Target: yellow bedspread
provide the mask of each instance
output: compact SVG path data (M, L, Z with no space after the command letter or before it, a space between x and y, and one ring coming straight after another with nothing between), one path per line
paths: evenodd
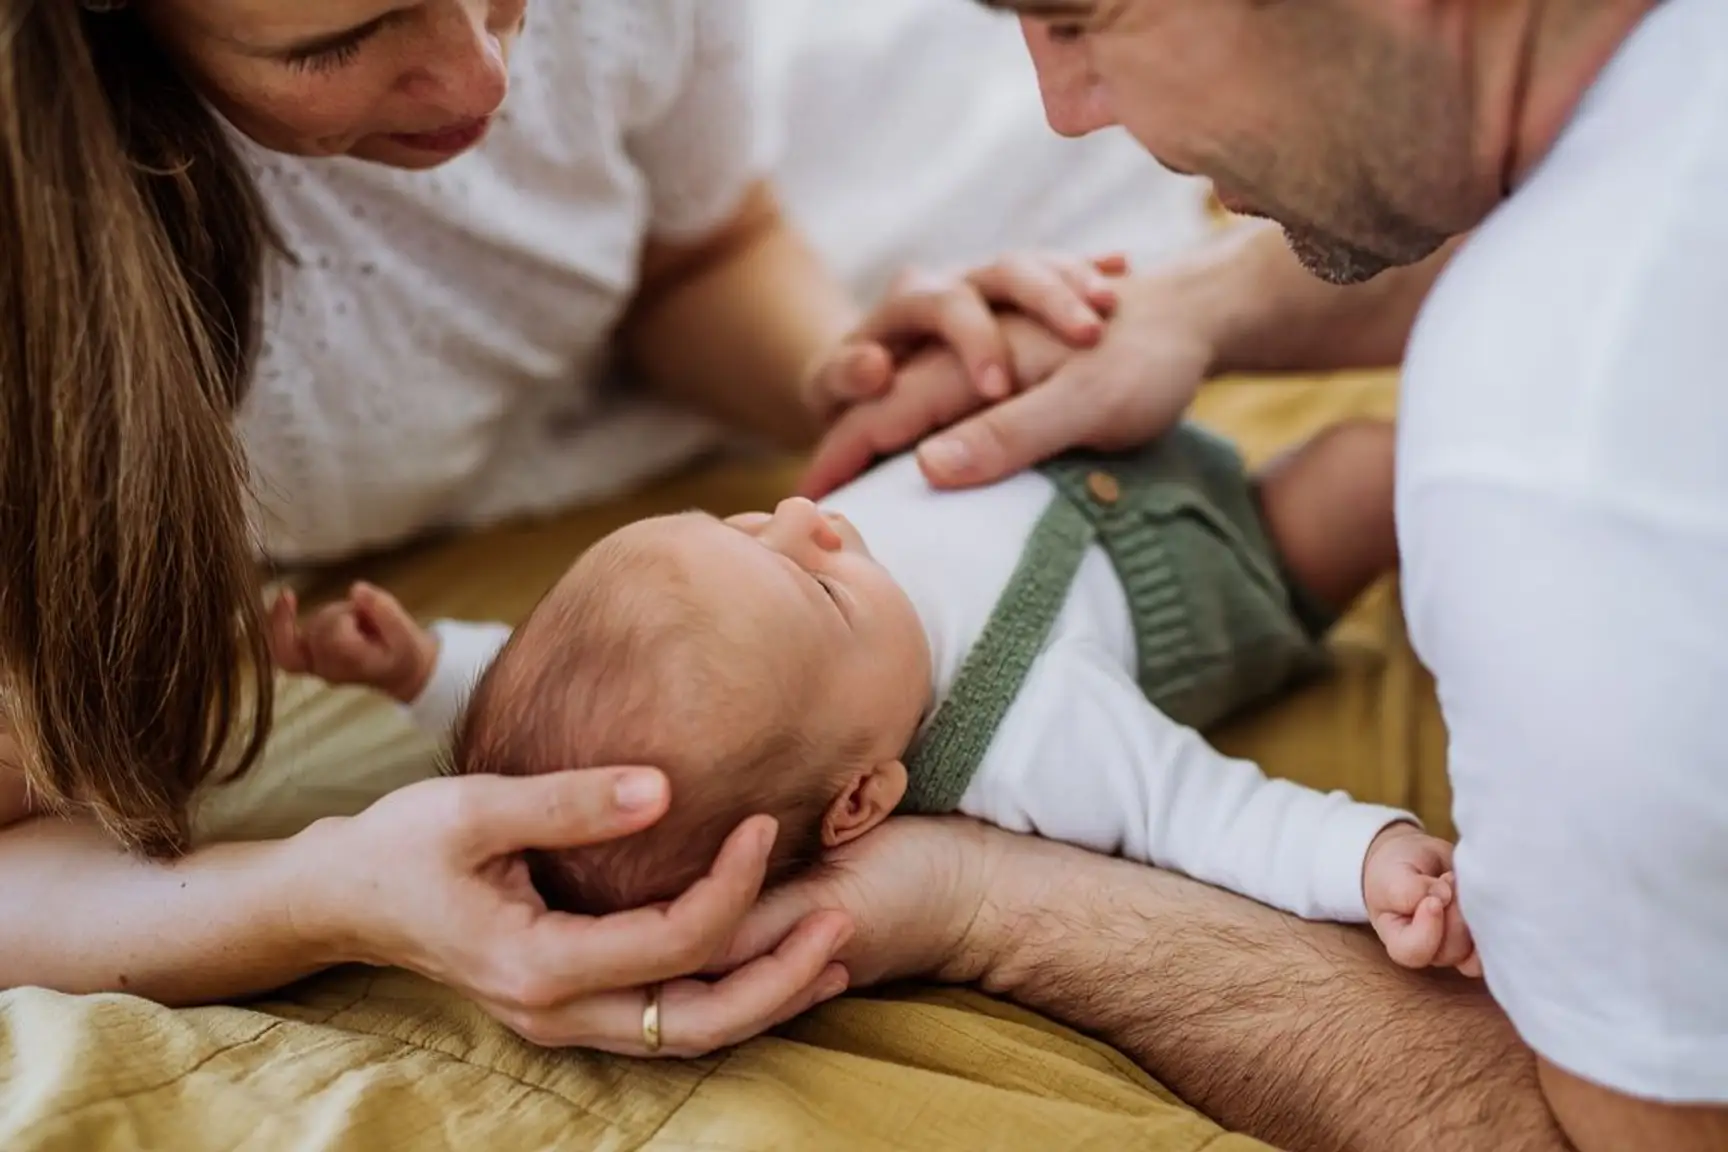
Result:
M400 972L342 969L252 1006L170 1011L124 996L69 998L33 989L0 994L0 1148L12 1152L287 1150L354 1152L561 1148L622 1150L955 1149L1225 1152L1263 1147L1188 1112L1119 1054L1034 1016L961 990L909 989L839 1000L763 1039L698 1063L639 1062L527 1048L456 998ZM1390 586L1379 589L1338 630L1336 675L1216 735L1228 751L1258 758L1272 772L1416 809L1441 834L1450 830L1441 733L1428 683L1408 653ZM631 517L700 503L719 513L767 505L790 484L793 465L733 463L703 470L602 510L446 543L368 564L363 570L425 614L517 618L585 543ZM354 811L387 787L426 774L432 752L390 713L357 694L314 691L302 682L289 687L284 720L267 762L241 785L211 798L199 820L210 837L283 834L326 812ZM1211 387L1196 416L1233 435L1255 459L1339 416L1393 412L1393 381L1384 375L1320 381L1228 382Z

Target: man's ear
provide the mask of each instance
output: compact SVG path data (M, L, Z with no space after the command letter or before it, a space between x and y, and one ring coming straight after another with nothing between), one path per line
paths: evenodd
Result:
M907 788L907 771L900 761L892 761L873 766L852 779L830 806L824 816L822 828L823 846L830 849L857 839L886 819L900 802Z

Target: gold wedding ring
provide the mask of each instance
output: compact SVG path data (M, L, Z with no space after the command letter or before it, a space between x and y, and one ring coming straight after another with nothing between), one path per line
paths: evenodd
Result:
M657 1053L662 1046L661 1011L662 985L657 983L650 987L647 993L642 1019L642 1038L647 1052L651 1054Z

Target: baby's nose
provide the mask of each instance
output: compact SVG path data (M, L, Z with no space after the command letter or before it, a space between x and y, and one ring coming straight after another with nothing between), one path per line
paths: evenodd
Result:
M813 543L819 546L833 531L816 505L806 498L794 497L782 501L778 504L766 534L772 546L789 555L795 555L798 551L810 548Z

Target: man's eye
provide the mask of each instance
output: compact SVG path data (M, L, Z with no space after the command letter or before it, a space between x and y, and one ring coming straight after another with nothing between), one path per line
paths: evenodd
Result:
M1052 23L1047 26L1049 38L1055 43L1069 44L1077 42L1085 35L1085 28L1082 24L1068 23Z

